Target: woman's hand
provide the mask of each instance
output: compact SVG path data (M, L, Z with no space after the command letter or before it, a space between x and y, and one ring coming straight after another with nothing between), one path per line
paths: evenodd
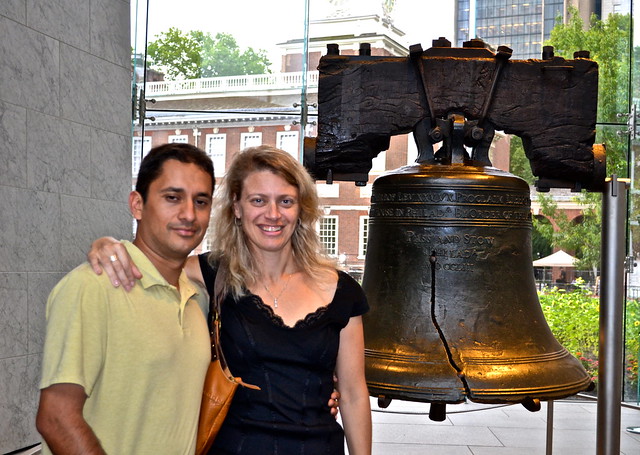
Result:
M96 274L100 275L104 270L115 288L121 285L127 291L131 290L135 284L135 280L142 277L141 273L132 261L123 244L113 237L101 237L93 242L90 250L87 255L88 261Z

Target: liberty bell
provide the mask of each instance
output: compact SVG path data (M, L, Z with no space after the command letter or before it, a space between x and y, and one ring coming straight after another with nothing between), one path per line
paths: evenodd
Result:
M524 180L491 166L489 151L496 129L521 136L540 191L555 187L601 191L604 184L605 168L604 147L594 146L597 84L597 65L582 51L569 60L553 56L553 49L546 47L541 60L512 61L509 48L501 47L494 53L477 39L455 49L443 37L427 50L412 45L409 57L371 57L365 45L358 56L340 56L336 45L320 61L318 136L312 153L304 161L317 178L366 182L373 156L388 147L390 136L413 131L418 150L417 163L382 174L373 183L363 286L371 308L364 320L366 375L369 391L384 407L392 398L432 403L431 419L443 420L445 404L469 400L486 403L521 403L531 410L539 410L539 401L566 397L588 389L592 382L580 362L558 343L549 329L538 301L532 264L530 187Z

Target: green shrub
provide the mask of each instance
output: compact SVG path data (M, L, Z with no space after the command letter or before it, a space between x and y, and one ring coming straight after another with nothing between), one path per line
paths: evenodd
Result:
M581 361L593 381L597 384L598 376L599 313L599 297L593 295L592 291L586 287L582 281L578 280L572 290L554 288L546 289L538 294L542 309L548 324L557 340L572 354ZM638 384L638 358L640 346L640 303L636 300L628 300L626 304L625 321L625 370L624 374L626 395L636 396Z

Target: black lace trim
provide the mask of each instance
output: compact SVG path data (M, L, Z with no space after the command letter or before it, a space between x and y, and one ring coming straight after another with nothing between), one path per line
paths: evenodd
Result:
M328 310L332 302L319 308L315 311L306 315L303 319L299 320L292 326L287 325L280 316L274 312L273 308L264 303L260 297L253 294L247 297L247 303L251 303L275 325L279 327L293 329L305 329L311 327L317 323L317 321L321 320Z

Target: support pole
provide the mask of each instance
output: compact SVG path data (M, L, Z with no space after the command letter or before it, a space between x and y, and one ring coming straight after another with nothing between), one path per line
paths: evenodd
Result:
M547 402L547 418L546 441L546 455L552 455L553 451L553 432L554 410L554 403L552 399Z
M621 412L623 356L623 330L625 254L625 225L626 219L628 179L620 179L614 174L607 181L603 195L602 214L601 292L600 297L599 332L599 349L597 423L597 455L620 455L620 436Z
M301 104L299 143L299 162L304 163L304 139L308 118L307 89L308 66L309 50L309 0L305 0L304 7L304 31L302 59L302 71Z

